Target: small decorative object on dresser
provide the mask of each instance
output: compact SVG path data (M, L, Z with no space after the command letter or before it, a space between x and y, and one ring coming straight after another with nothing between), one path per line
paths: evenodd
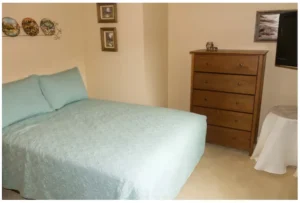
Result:
M206 50L209 51L216 51L219 49L216 47L214 47L214 43L212 42L207 42L206 45Z
M115 3L97 3L97 7L98 23L116 23L117 21L117 4Z
M206 50L209 51L214 47L214 46L213 42L210 42L210 41L206 43Z
M103 28L100 28L101 33L101 37L102 51L109 51L116 52L118 50L117 43L117 37L116 28L114 27L107 27Z
M207 133L207 142L249 151L251 156L253 149L257 137L264 75L265 64L267 51L245 50L221 50L214 52L203 50L191 51L192 57L191 92L190 111L199 114L206 115L208 124Z

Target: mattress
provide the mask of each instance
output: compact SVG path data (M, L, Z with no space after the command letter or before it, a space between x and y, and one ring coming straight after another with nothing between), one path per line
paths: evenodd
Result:
M3 150L2 179L4 188L18 190L23 197L33 199L168 199L174 199L178 194L204 153L206 133L206 117L192 113L164 108L146 106L92 99L88 99L72 103L56 111L32 117L9 126L3 128Z

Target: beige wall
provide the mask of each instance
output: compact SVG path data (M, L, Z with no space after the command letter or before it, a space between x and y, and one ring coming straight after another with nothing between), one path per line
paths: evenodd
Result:
M146 80L146 91L150 96L149 104L156 106L162 106L167 107L167 98L168 92L167 86L168 56L168 39L168 4L152 3L143 3L144 31L144 53Z
M161 32L167 29L167 20L155 21L159 18L153 14L157 13L159 17L167 18L166 14L161 13L167 9L167 5L144 5L140 3L134 3L130 4L118 3L118 23L105 23L99 24L97 20L96 4L87 4L85 7L85 20L86 24L85 41L85 53L86 71L89 84L88 88L89 96L95 98L150 105L157 105L166 106L167 102L167 84L163 81L167 81L167 35ZM100 27L117 27L118 48L118 52L103 52L101 49L100 34ZM151 28L158 29L163 27L163 30L157 32ZM147 21L147 25L143 24ZM156 20L151 19L152 17Z
M84 47L82 23L83 22L80 15L82 12L82 6L79 4L55 4L29 3L20 4L4 3L2 5L3 17L11 17L16 19L20 26L23 18L28 17L35 19L38 24L42 18L48 18L58 22L60 28L62 28L61 40L55 40L51 37L38 36L34 37L23 37L19 36L14 38L8 37L3 37L2 52L2 63L3 83L23 78L31 74L49 74L57 72L77 66L79 67L86 84L84 57Z
M89 97L158 106L167 106L167 14L168 4L118 4L118 23L102 24L97 23L96 3L84 4L46 4L40 3L24 4L3 4L3 15L15 18L21 25L22 18L30 16L38 22L43 18L47 17L58 22L63 31L61 39L56 41L51 37L27 37L3 38L3 83L23 78L31 74L48 74L58 72L78 65L80 69L88 89ZM105 52L101 51L100 27L116 27L118 39L118 52Z
M269 108L279 104L297 104L297 71L283 68L274 67L276 43L253 43L256 10L296 9L298 4L206 4L202 3L194 4L130 4L118 3L118 23L104 24L97 23L96 7L95 3L88 4L3 4L3 16L10 16L14 18L20 23L23 18L28 16L38 20L47 17L58 22L63 31L61 40L55 40L51 37L29 37L3 38L3 82L15 80L33 74L45 74L57 72L75 66L79 66L85 81L88 85L88 90L90 97L150 105L163 106L185 110L189 110L190 58L189 51L205 47L206 41L214 41L219 48L230 49L268 49L261 115L264 118ZM111 27L117 27L119 49L118 52L101 52L100 27Z
M204 48L207 41L212 41L221 49L256 49L269 50L267 56L261 114L260 124L269 110L272 106L283 104L284 105L297 105L297 71L289 69L274 67L276 50L276 43L272 42L265 43L265 42L254 43L254 34L256 11L261 10L267 10L296 9L298 4L263 4L259 3L255 4L210 4L200 3L198 4L169 4L168 33L168 107L178 109L189 110L190 93L190 77L191 59L189 51Z
M87 68L86 71L89 83L88 90L90 97L104 99L119 101L129 102L144 103L146 92L143 91L145 87L144 60L143 43L143 30L140 28L143 27L143 8L142 4L118 4L118 23L98 23L97 18L96 5L92 3L90 4L86 4L85 11L86 30L85 35L85 59ZM104 52L101 50L100 27L117 27L118 52Z

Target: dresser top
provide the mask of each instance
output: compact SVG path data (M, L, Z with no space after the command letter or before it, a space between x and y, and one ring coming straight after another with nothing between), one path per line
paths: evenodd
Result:
M264 55L269 51L265 50L236 50L224 49L220 49L217 51L208 51L205 49L202 49L198 50L192 51L189 53L194 54L226 54L235 54L240 55L238 54L245 55Z

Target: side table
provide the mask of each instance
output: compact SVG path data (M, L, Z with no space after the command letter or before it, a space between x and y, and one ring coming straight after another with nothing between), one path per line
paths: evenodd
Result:
M250 159L255 159L257 162L255 166L255 170L262 170L270 173L281 174L286 173L286 166L297 166L297 106L283 106L281 105L271 108L263 123L258 142L252 155ZM295 176L297 176L297 172L296 170Z

